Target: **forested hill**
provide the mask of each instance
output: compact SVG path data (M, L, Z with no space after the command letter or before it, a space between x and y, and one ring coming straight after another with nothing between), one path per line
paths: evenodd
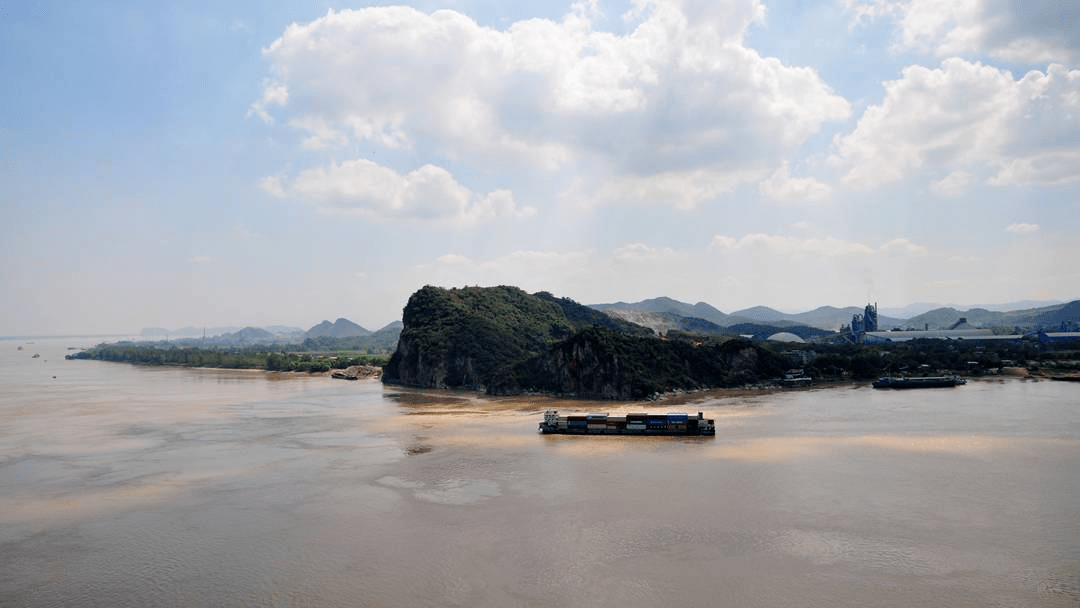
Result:
M668 340L653 336L647 329L601 314L568 299L541 292L533 296L516 287L472 287L449 289L427 286L412 294L404 310L402 329L397 348L382 376L385 383L435 388L456 387L506 394L536 391L586 398L637 399L670 390L739 385L782 374L784 365L773 355L747 341L722 338Z

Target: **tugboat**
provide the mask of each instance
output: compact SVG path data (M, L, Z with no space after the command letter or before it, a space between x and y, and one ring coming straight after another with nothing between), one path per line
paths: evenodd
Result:
M598 414L559 416L557 410L547 410L544 415L544 419L539 425L539 432L546 434L591 434L624 435L715 435L714 419L705 419L700 411L695 418L685 413L650 414L644 413L633 413L622 416L610 416L606 413Z
M881 389L886 388L900 389L917 388L943 388L956 386L966 384L966 380L957 376L941 376L939 377L882 377L873 382L873 387Z

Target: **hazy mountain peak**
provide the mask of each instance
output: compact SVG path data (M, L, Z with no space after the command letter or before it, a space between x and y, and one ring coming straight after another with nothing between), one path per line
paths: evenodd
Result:
M733 312L732 315L759 321L771 321L784 320L791 316L766 306L757 306Z
M311 328L306 333L306 338L330 337L335 338L358 337L370 335L372 332L349 320L344 318L339 318L332 323L325 320Z

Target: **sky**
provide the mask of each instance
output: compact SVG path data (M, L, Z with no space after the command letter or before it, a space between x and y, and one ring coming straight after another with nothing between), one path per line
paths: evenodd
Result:
M798 312L824 305L899 307L922 301L963 305L1080 298L1080 30L1075 0L824 0L651 0L506 3L492 0L424 0L398 5L311 2L67 0L0 4L0 335L137 332L142 327L310 325L344 316L373 330L399 318L409 295L423 286L513 285L593 304L665 296L730 312L757 305Z

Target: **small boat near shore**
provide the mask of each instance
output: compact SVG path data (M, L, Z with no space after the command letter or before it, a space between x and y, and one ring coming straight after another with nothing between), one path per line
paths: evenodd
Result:
M966 380L957 376L939 376L935 377L883 377L873 382L873 387L881 389L889 388L894 389L929 388L946 388L966 384Z

